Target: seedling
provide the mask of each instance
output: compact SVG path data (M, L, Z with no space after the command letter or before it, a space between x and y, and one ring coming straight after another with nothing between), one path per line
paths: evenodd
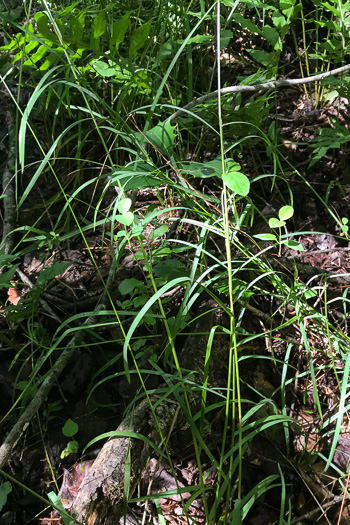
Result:
M273 241L278 242L279 246L279 255L281 255L281 248L282 244L286 245L287 247L291 249L300 251L304 251L302 244L296 241L290 240L281 240L281 228L286 225L286 221L293 216L294 210L292 206L287 205L279 209L278 218L269 218L269 225L271 229L278 229L279 233L278 237L273 234L258 234L253 236L261 240L268 241Z
M77 423L70 419L68 419L62 429L63 434L68 437L72 437L77 433L79 428ZM72 441L69 441L66 447L61 454L61 459L63 459L69 455L77 452L79 447L79 443L75 440L70 440Z
M347 218L343 217L341 220L342 224L341 225L342 233L346 236L349 230L349 228L348 224L349 220Z

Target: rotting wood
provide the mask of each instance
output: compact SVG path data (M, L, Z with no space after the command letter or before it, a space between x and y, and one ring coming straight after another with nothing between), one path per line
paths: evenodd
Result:
M73 516L87 525L96 525L100 523L107 525L116 525L122 517L124 508L124 490L125 468L127 457L130 452L130 497L138 484L141 475L153 450L149 444L137 438L119 437L112 437L105 443L90 470L83 481L70 511ZM227 320L223 311L214 300L202 302L197 312L198 318L191 333L187 338L180 354L180 361L181 367L192 371L191 379L200 383L203 376L205 353L209 332L215 326L227 324ZM130 431L145 436L156 445L160 446L161 439L158 431L153 422L153 416L150 403L155 403L159 401L158 396L152 396L140 403L131 414L126 417L118 427L118 431ZM174 404L166 400L159 403L155 410L158 423L164 438L171 432L176 409ZM212 352L221 354L227 352L227 339L221 336L214 339ZM201 391L199 390L188 396L192 415L200 409ZM176 424L177 428L183 428L187 425L185 418L180 414Z

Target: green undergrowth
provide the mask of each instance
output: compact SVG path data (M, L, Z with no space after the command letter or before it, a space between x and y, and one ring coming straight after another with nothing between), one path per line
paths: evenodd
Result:
M271 493L278 518L267 523L288 524L298 515L292 496L292 480L282 461L273 472L252 480L249 457L256 459L256 437L276 443L296 471L317 460L325 471L336 472L337 492L345 489L344 474L332 461L348 406L346 389L350 372L347 287L327 298L336 276L320 270L306 276L298 260L307 245L305 239L322 233L316 227L304 228L296 189L301 187L314 199L339 243L348 241L348 219L331 199L334 180L321 190L291 158L282 143L277 116L284 93L271 90L220 94L186 110L173 121L169 117L197 97L229 85L251 86L285 76L306 77L344 64L349 45L347 4L343 2L250 1L194 2L48 2L44 0L1 8L0 80L7 111L13 115L15 130L3 139L4 148L16 152L12 179L16 219L1 247L2 343L10 348L10 369L14 374L13 401L1 418L4 428L24 412L46 378L54 371L56 360L78 331L84 337L75 350L100 356L84 401L112 411L117 404L95 398L98 391L117 379L138 385L124 412L129 415L143 399L149 399L160 440L150 443L156 457L166 458L176 479L176 464L152 401L154 394L175 403L191 430L192 456L198 470L197 482L185 489L192 495L181 503L184 519L194 524L191 505L196 500L203 501L204 523L244 523L251 509L260 509L264 494ZM60 255L75 250L85 251L93 272L99 276L99 297L107 298L104 310L89 309L69 315L56 310L49 289L77 262ZM79 427L71 418L59 380L54 394L40 410L42 447L50 424L59 424L68 440L60 458L85 451L107 437L119 435L115 430L95 436L88 442L75 436ZM181 350L198 321L198 304L211 300L225 313L227 324L207 327L206 346L202 348L204 367L199 381L193 370L183 369ZM307 148L306 165L311 175L327 155L344 152L349 132L337 115L329 126L319 127L309 144L295 143ZM311 112L347 97L349 81L347 74L307 84L299 94ZM328 446L310 449L305 438L299 451L293 441L305 431L297 420L295 406L307 406L318 426L315 432ZM160 523L166 523L159 500L165 493L139 496L129 492L132 472L125 466L125 499L131 504L152 500ZM336 394L335 408L324 418L326 397L320 390L321 377L333 378ZM9 505L14 478L4 470L0 493L0 506ZM37 268L28 272L30 281L23 279L23 263L40 258ZM220 441L213 451L206 438L218 425ZM218 339L227 341L227 351L218 358L213 348ZM201 407L193 414L190 401L197 394ZM157 377L159 387L148 387L149 376ZM102 268L100 253L108 260L108 272ZM52 481L57 485L55 466L50 465ZM150 440L130 431L127 437ZM60 508L59 500L51 495L52 506ZM3 188L2 200L10 199L7 188ZM216 367L224 378L214 381ZM167 495L181 492L179 485ZM79 289L74 281L66 287Z

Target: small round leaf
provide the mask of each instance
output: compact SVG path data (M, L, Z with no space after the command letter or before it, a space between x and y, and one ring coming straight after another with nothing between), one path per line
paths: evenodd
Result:
M279 219L282 221L284 221L292 217L294 213L294 210L292 206L283 206L279 211Z
M134 218L134 214L131 212L128 211L122 215L116 215L115 218L117 221L126 226L128 226L132 223Z
M79 428L77 423L70 419L68 419L62 429L63 434L68 437L71 437L77 433Z

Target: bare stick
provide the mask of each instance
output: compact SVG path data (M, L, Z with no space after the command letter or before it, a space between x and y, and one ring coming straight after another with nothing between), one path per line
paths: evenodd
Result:
M282 87L287 87L315 82L331 76L337 75L350 70L350 64L346 65L327 72L312 76L298 79L283 79L275 81L269 81L261 84L241 86L232 86L216 90L193 100L181 109L177 111L166 120L172 122L196 106L204 103L207 101L218 97L219 91L221 95L240 92L249 93L255 93L260 91L264 91L272 89L278 89Z

